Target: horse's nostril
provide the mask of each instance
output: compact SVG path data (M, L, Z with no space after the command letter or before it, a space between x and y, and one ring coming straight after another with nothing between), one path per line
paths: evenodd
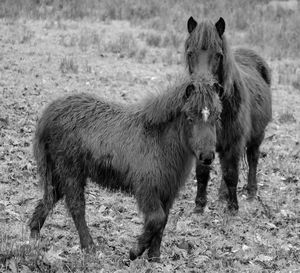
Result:
M204 165L211 165L211 164L213 161L213 159L205 159L203 162Z
M201 163L202 161L202 164L206 165L210 165L213 161L215 158L215 153L213 152L210 152L206 153L200 153L198 158Z

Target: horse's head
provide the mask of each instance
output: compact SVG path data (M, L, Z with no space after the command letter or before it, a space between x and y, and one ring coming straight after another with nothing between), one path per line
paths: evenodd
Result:
M190 83L185 90L184 103L182 110L184 114L184 119L183 124L184 128L183 132L186 145L200 162L205 165L210 165L214 159L215 155L216 139L216 128L221 111L221 106L218 94L219 84L211 81L210 82Z
M212 77L222 84L222 68L224 53L223 40L223 36L225 29L225 22L223 18L220 18L215 24L210 21L205 20L198 24L193 17L190 17L187 24L189 35L185 43L185 49L186 63L190 74L191 74L197 77L199 75L208 75Z

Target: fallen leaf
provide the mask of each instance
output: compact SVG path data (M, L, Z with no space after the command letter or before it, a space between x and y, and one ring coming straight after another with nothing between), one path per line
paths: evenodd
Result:
M268 262L273 260L273 257L266 255L261 254L259 255L254 259L257 261L264 262Z
M15 259L13 257L9 262L8 266L13 273L18 273L17 264Z
M131 220L131 222L135 223L140 224L142 223L142 219L139 217L133 217Z
M32 271L33 270L29 270L31 269L25 265L22 265L21 271L19 272L26 273L31 273Z
M186 250L188 252L190 252L193 248L194 250L194 245L192 243L185 240L182 240L177 246L178 248Z
M63 252L62 251L54 250L53 246L52 248L48 249L50 250L46 252L45 253L43 257L43 261L47 264L54 264L58 262L64 261L67 260L59 255Z
M277 226L272 223L267 223L267 226L271 229L277 229Z

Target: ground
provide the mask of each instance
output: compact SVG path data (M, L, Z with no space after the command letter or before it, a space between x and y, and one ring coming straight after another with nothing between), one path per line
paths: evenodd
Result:
M90 255L81 252L75 227L62 202L58 204L46 221L39 241L29 240L28 221L38 200L43 196L39 187L36 166L32 153L32 140L37 120L45 106L59 96L79 92L88 92L130 102L139 99L144 93L157 89L162 89L172 81L177 73L186 73L182 62L183 47L167 49L150 45L156 44L155 36L149 36L142 27L130 25L127 21L92 22L87 20L32 20L19 18L21 19L0 19L0 221L0 272L197 272L300 272L300 145L299 141L300 123L300 91L294 74L300 63L297 59L291 60L268 60L273 71L272 95L273 103L273 119L266 130L266 137L261 148L258 176L259 183L258 196L253 202L247 200L243 190L247 173L246 163L242 161L238 194L240 209L238 216L229 216L224 209L224 204L217 202L217 191L221 177L218 161L215 162L208 191L208 206L202 215L193 213L196 184L193 173L180 193L171 212L164 234L161 251L162 263L150 263L143 257L132 262L128 258L128 252L141 230L143 222L142 215L138 213L134 198L120 193L111 193L90 183L86 190L87 206L87 221L92 235L97 245L97 253Z

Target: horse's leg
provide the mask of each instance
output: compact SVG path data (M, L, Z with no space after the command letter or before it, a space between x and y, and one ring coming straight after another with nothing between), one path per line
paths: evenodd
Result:
M248 177L248 181L247 188L248 198L251 199L255 198L257 191L257 177L256 179L257 168L259 157L259 148L262 141L264 137L264 134L263 134L258 138L254 141L250 142L247 146L247 159L249 168Z
M52 180L52 186L50 187L46 185L45 191L44 194L43 199L41 199L36 207L31 219L29 223L30 230L30 234L31 238L37 238L39 235L41 229L49 213L53 208L58 201L63 197L63 193L61 191L60 186L60 182L59 177L53 175Z
M169 213L169 209L168 208L165 212L166 217L165 222L163 225L153 237L151 242L150 245L148 253L148 257L150 261L159 262L160 260L160 248L164 230L167 223Z
M207 202L207 186L210 176L210 168L211 167L202 165L198 162L197 163L196 169L197 187L197 193L195 201L196 205L194 212L199 213L203 213L205 207Z
M162 203L159 199L155 201L158 206L157 208L150 211L144 211L145 216L144 231L139 237L137 246L130 250L130 259L133 260L142 255L144 251L152 245L152 249L151 249L149 258L154 261L157 261L159 258L160 250L160 244L163 231L167 220L167 216L160 204ZM159 236L152 241L155 236ZM150 200L153 202L155 200Z
M239 167L240 151L237 149L232 149L230 152L226 153L220 153L220 159L223 176L223 179L227 187L228 191L228 208L231 213L235 214L238 210L237 189L238 180L239 176Z
M69 178L67 182L68 188L67 186L65 194L66 196L66 204L69 211L72 217L79 235L81 247L83 249L90 250L94 251L94 244L91 236L89 232L85 218L85 203L84 190L85 182L74 179Z
M221 201L227 201L228 199L228 189L226 184L223 178L221 181L221 182L218 193L218 199Z
M228 188L224 180L224 175L221 180L221 182L218 192L218 197L219 201L227 201L228 199ZM219 155L220 161L221 163L221 158L222 150L219 150Z

